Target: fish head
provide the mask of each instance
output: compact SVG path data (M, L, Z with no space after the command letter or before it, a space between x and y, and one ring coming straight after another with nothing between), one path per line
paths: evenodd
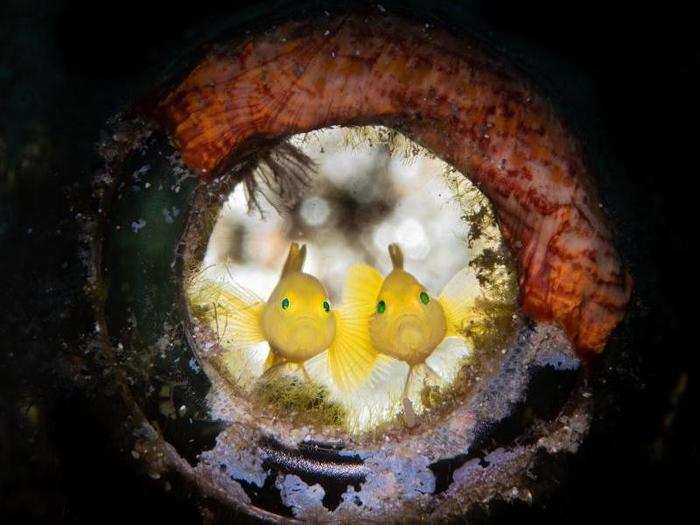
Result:
M380 352L404 361L411 365L422 363L445 337L447 325L443 308L437 298L431 296L424 287L414 276L400 268L395 268L385 279L378 293L376 307L369 323L370 337L375 348Z
M262 322L263 331L270 344L281 357L294 362L302 362L322 352L330 346L335 336L336 326L336 318L331 306L326 289L318 279L308 274L295 271L284 273L263 309Z

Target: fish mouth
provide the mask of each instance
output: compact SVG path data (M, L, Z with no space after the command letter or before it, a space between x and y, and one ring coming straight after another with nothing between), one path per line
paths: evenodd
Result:
M421 349L427 343L428 328L424 320L416 315L410 314L405 314L398 317L394 324L394 333L395 339L402 349L413 351Z
M317 324L317 320L310 316L301 316L294 320L293 324L295 329L304 329L309 327L314 328Z
M303 350L307 349L315 344L318 337L318 324L313 318L305 316L297 319L294 323L293 339L298 350Z

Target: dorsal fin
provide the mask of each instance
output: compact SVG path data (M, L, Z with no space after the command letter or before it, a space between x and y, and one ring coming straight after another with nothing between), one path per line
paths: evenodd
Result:
M306 256L306 244L299 247L299 243L293 242L290 246L289 252L282 271L282 277L292 272L301 272Z
M393 243L388 246L389 255L391 259L394 270L398 270L403 269L403 260L404 262L403 254L400 247L397 243Z

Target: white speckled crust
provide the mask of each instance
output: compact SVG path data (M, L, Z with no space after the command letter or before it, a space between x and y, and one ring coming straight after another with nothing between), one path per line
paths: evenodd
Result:
M331 518L330 512L324 507L322 502L325 492L321 485L317 484L310 486L305 483L297 475L279 475L276 480L275 485L280 491L280 495L283 503L291 509L295 517L314 522L326 521Z
M267 476L274 475L283 501L299 519L315 521L355 522L359 520L380 520L403 515L405 508L419 509L423 516L433 515L436 520L447 519L474 498L474 487L491 487L495 494L505 479L514 479L512 474L525 467L538 449L550 452L575 451L588 430L588 413L582 409L561 417L551 423L551 429L533 447L514 446L491 451L484 459L468 461L455 470L447 488L436 501L436 478L430 466L436 461L469 453L480 428L487 427L507 417L524 397L528 387L527 370L533 366L557 366L563 369L572 369L578 361L563 332L552 326L539 326L534 331L524 330L516 347L505 356L499 373L484 380L470 398L455 406L445 420L431 420L400 433L386 435L385 439L355 443L347 436L320 433L310 428L294 429L264 418L241 419L218 436L216 446L201 455L196 471L227 490L240 491L236 478L262 487ZM332 442L341 439L350 447L340 455L361 457L366 475L358 490L349 484L337 508L331 511L323 506L324 490L320 485L309 486L297 476L280 474L262 468L262 450L256 446L266 435L294 449L302 441ZM508 486L504 497L528 500L527 488ZM217 403L227 403L225 395ZM437 501L446 502L435 507Z

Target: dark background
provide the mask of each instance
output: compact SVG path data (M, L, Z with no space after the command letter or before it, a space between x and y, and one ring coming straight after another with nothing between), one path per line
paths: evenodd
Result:
M373 2L198 2L189 6L171 2L2 1L0 15L0 523L49 522L140 522L153 519L200 522L196 501L145 476L111 440L99 403L67 377L66 363L94 322L83 296L84 271L79 259L77 207L96 164L94 149L107 118L129 102L144 95L156 80L178 69L199 45L233 24L263 16L265 21L297 14L302 7L311 13L360 8L377 9ZM614 392L606 421L595 422L593 435L559 478L559 489L536 507L498 505L485 519L547 523L674 520L696 514L695 493L698 485L697 376L690 362L697 349L697 305L694 218L698 205L692 182L697 178L700 54L695 16L670 2L611 10L609 3L532 2L477 2L437 2L427 9L418 2L381 2L386 9L447 24L453 32L472 32L520 65L555 98L574 127L580 130L598 173L602 196L614 219L620 247L635 278L634 314L617 339L632 346L604 357L596 366L609 369Z

